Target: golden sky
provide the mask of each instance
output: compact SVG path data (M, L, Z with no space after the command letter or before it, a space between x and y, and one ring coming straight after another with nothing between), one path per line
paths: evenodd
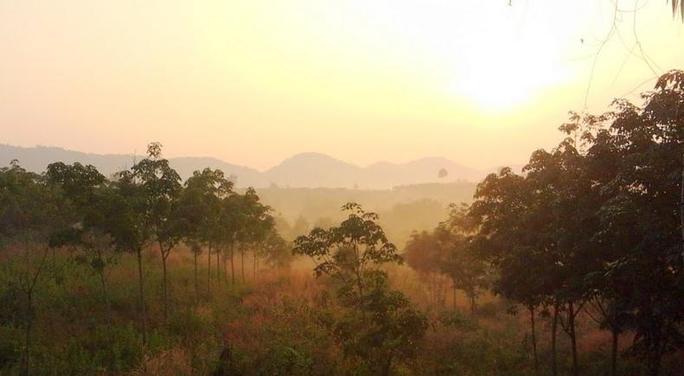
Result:
M684 23L673 19L668 3L660 0L619 1L614 31L615 3L610 0L513 0L510 7L507 0L277 0L193 1L177 0L115 1L75 0L54 1L0 0L0 142L24 146L51 145L90 152L141 153L148 141L161 141L167 156L212 156L263 170L296 152L317 151L361 165L381 160L400 162L426 156L443 156L477 168L524 162L534 148L554 146L560 136L556 127L566 119L567 111L588 109L604 110L613 97L635 94L651 87L657 74L672 68L684 68Z

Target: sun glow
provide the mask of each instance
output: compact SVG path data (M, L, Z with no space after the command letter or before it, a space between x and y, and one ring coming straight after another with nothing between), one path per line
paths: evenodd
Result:
M578 34L587 18L582 15L589 5L585 3L571 7L562 2L525 4L510 8L498 2L428 0L421 2L413 0L403 0L367 2L351 0L335 8L335 14L323 12L315 17L320 23L310 30L310 34L325 35L321 30L328 30L329 45L338 47L351 40L357 50L365 50L366 56L374 56L374 64L385 65L384 59L390 57L394 65L402 65L408 74L399 80L431 80L437 91L470 105L479 112L497 112L506 111L529 102L549 87L573 79L576 72L571 72L565 60L571 47L580 45ZM551 19L547 16L556 12L565 16L558 19Z
M631 13L635 0L617 0L622 12L618 32L601 48L615 18L616 1L576 0L509 0L211 0L191 2L182 0L93 2L88 0L59 1L0 1L0 46L5 46L0 61L0 129L5 143L30 146L39 143L95 152L115 153L140 150L145 141L157 140L180 155L210 155L264 169L290 155L306 150L321 151L362 165L379 159L400 160L439 154L480 168L527 159L530 148L555 142L555 124L564 122L567 110L602 109L615 97L649 88L655 75L636 46L635 35L658 70L681 67L684 57L682 23L674 20L664 1L638 0L638 12Z
M458 66L448 89L453 94L460 96L485 111L497 112L510 110L532 101L546 90L565 81L568 77L568 72L553 62L548 54L541 50L532 48L529 44L511 41L492 41L480 44L467 53L468 59Z

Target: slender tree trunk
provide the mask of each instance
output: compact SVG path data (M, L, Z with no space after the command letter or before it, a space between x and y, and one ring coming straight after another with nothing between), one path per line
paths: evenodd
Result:
M194 260L194 277L195 295L195 299L198 300L199 296L198 275L198 250L193 250Z
M207 287L208 295L212 294L211 293L211 246L208 247L207 258L208 267L207 274Z
M572 359L572 372L574 376L579 376L578 363L578 359L576 338L575 321L576 313L574 309L574 304L572 301L568 303L568 311L569 309L568 318L568 333L570 337L571 341Z
M356 277L357 287L359 291L359 297L362 298L363 298L364 294L364 290L362 280L360 271L357 268L356 273Z
M476 310L476 297L475 293L471 293L469 297L470 299L470 305L471 315L474 315Z
M538 358L537 349L536 333L535 316L535 309L533 305L528 307L530 315L531 335L533 351L534 365L535 375L539 374Z
M245 274L245 250L242 250L241 255L241 271L243 285L246 281Z
M27 297L28 315L25 330L25 349L24 356L23 375L28 376L30 375L31 363L30 365L32 341L31 340L31 335L33 324L33 294L31 290L27 292Z
M107 315L110 323L114 322L113 321L113 317L112 308L109 296L104 273L104 270L98 270L98 273L100 281L103 297L107 311Z
M254 252L253 253L253 278L256 282L257 272L257 255L256 251Z
M221 272L220 265L220 260L221 248L219 247L218 249L217 247L215 251L216 255L216 274L217 286L219 285L220 281L220 270Z
M354 271L356 276L356 281L357 287L359 291L359 297L362 299L364 295L364 290L361 275L360 264L359 262L360 258L358 247L358 246L355 242L353 248L356 262L356 266ZM364 315L363 310L362 311L362 315Z
M142 248L138 248L136 251L137 255L138 269L139 295L139 302L141 314L141 319L143 346L147 345L147 319L145 302L144 291L144 278L143 267L142 252Z
M168 298L167 281L168 283L167 276L167 260L170 250L170 249L166 252L161 241L159 244L162 262L162 269L163 273L162 280L163 304L163 308L164 322L166 323L168 319Z
M167 322L168 318L168 292L167 288L168 284L167 275L167 259L166 255L162 254L163 277L162 283L163 285L163 298L164 312L163 310L164 316L164 322Z
M558 303L554 302L554 307L552 323L551 343L552 359L552 376L558 376L557 361L557 338L558 316L559 312Z
M228 284L227 265L227 256L226 249L223 249L222 254L222 259L223 277L224 285L226 285Z
M612 329L611 332L612 336L611 357L611 376L617 376L617 357L619 345L619 333L616 329Z
M231 276L231 284L234 285L235 285L236 281L235 280L235 273L234 254L234 244L231 244L230 255Z
M55 273L56 269L56 247L51 247L52 251L52 258L51 262L52 264L52 268L53 274Z
M457 308L457 290L456 285L453 281L452 283L452 298L453 310L456 310Z
M30 376L31 364L30 360L31 358L31 349L32 345L31 336L35 315L35 311L33 305L33 293L48 256L49 247L46 247L38 267L28 285L25 291L27 295L27 312L25 333L25 344L22 373L27 376Z

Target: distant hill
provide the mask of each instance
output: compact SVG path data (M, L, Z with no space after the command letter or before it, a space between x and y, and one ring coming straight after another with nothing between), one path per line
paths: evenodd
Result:
M274 184L292 187L312 187L386 189L402 185L432 183L447 183L464 180L469 181L477 181L486 175L484 172L466 167L444 158L435 157L431 158L424 158L404 163L377 162L366 167L362 167L342 161L320 153L301 153L287 159L264 173ZM438 176L442 169L445 176Z
M466 167L447 159L438 157L424 158L404 163L377 162L364 168L320 153L300 153L284 160L279 164L263 172L258 170L209 157L188 157L170 158L170 163L179 173L184 180L191 175L193 171L207 167L220 169L228 175L234 175L239 187L253 186L260 188L275 186L297 188L340 188L389 189L396 186L431 183L451 183L459 181L478 181L484 177L488 171L482 171ZM22 147L0 144L0 166L7 166L12 159L17 159L25 169L36 172L42 172L48 164L57 161L68 163L79 162L93 165L104 174L109 176L118 171L129 168L137 157L131 154L98 154L78 152L57 147L38 146L34 147Z
M353 187L355 184L364 183L359 181L360 175L362 168L352 164L338 160L324 154L316 153L301 153L286 159L279 164L264 173L275 184L280 186L295 187L326 187L330 188L347 187Z
M16 159L20 162L21 166L30 171L39 172L44 171L48 164L58 161L69 163L78 162L95 166L100 172L107 176L111 176L115 172L130 168L136 159L143 157L130 154L96 154L79 152L56 147L37 146L33 147L19 147L0 144L0 166L7 166L11 160ZM181 157L169 159L170 163L178 172L183 179L191 176L193 171L207 167L221 169L227 175L235 175L238 179L238 185L261 187L268 186L270 183L261 172L247 167L231 164L215 158L205 157Z

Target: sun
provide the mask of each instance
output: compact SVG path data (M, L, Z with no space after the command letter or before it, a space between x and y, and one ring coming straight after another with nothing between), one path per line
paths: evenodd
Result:
M474 46L465 54L466 58L457 67L448 88L451 93L463 98L484 111L493 112L509 111L532 101L544 92L544 90L560 83L566 78L565 72L558 64L554 64L553 58L543 49L529 45L524 41L509 40L483 41Z

